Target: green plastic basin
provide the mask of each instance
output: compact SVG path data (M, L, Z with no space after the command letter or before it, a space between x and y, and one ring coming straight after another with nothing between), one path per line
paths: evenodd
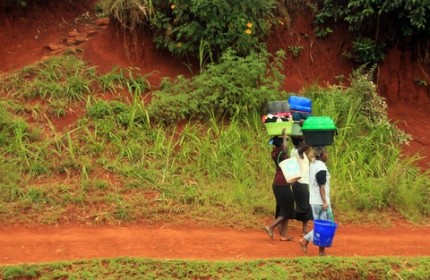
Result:
M301 130L304 131L319 131L336 130L336 127L332 118L327 116L309 116L304 122L302 127Z

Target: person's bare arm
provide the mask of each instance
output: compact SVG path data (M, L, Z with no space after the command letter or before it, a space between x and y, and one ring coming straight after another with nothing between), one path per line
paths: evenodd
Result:
M319 189L320 195L322 199L323 203L323 209L324 211L328 209L328 205L327 203L326 196L325 185L319 185Z
M286 128L283 128L282 131L282 139L283 137L282 148L283 152L289 157L288 152L288 146L287 141Z

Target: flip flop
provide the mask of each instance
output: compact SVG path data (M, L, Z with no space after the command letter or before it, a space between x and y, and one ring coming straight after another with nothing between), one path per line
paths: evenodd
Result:
M307 255L307 249L308 241L304 239L300 239L300 246L303 252Z
M292 241L295 239L293 237L289 237L285 238L287 237L282 237L281 236L280 241Z
M273 231L269 229L270 228L266 226L265 228L264 226L264 229L271 239L274 240L274 236Z

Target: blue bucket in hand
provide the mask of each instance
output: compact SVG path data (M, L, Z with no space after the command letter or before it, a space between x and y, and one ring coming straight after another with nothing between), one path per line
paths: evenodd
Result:
M335 233L337 228L337 224L335 222L327 220L314 220L314 234L313 241L314 245L321 247L331 247Z

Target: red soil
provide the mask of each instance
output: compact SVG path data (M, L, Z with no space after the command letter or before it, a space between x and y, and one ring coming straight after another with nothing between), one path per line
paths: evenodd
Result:
M270 241L264 231L214 228L193 228L186 225L177 228L166 225L155 226L139 225L116 227L75 226L71 225L51 226L1 226L0 233L0 264L11 264L126 256L217 260L224 259L246 259L280 257L293 257L302 255L298 242L299 232L293 227L292 234L296 239L292 242ZM121 32L105 25L86 24L74 20L81 14L92 9L89 1L83 1L79 7L69 7L58 4L12 15L4 11L0 19L0 73L10 73L49 56L60 53L67 48L83 50L83 57L89 64L97 66L100 72L110 71L113 66L124 67L139 67L142 73L152 73L150 82L156 86L162 77L193 74L181 62L164 53L156 51L149 40L141 40L136 52L126 55ZM404 150L404 154L409 155L419 152L424 158L418 164L428 169L429 145L429 90L414 83L413 78L420 78L430 82L424 73L430 73L412 62L410 54L394 50L388 54L387 59L379 68L378 83L381 94L386 97L389 108L389 117L415 138ZM343 76L346 81L353 66L341 56L349 44L344 30L336 30L334 35L322 42L314 40L311 25L305 18L297 18L290 31L280 28L270 36L269 49L285 48L289 45L302 45L304 49L301 56L295 59L290 56L286 64L285 90L298 92L304 86L316 83L320 85L334 84ZM430 227L419 227L399 221L390 228L384 229L374 225L360 226L340 225L332 248L328 249L329 254L340 256L430 256L430 238L421 238L430 234ZM64 126L73 123L79 111L55 125ZM311 245L309 255L317 255L317 248Z
M304 256L299 245L299 232L293 228L291 233L295 240L289 241L270 240L264 230L235 230L223 228L190 228L185 225L179 228L166 225L155 226L137 225L117 227L108 227L100 226L96 227L64 225L56 227L41 226L35 227L10 226L0 229L0 264L38 263L43 262L98 258L127 257L143 257L165 259L218 260L242 260L272 258L286 258ZM430 256L430 238L421 238L430 234L430 227L419 227L400 223L391 228L381 228L374 225L365 226L339 225L331 248L326 249L328 254L334 256ZM318 256L318 247L309 243L309 256Z

